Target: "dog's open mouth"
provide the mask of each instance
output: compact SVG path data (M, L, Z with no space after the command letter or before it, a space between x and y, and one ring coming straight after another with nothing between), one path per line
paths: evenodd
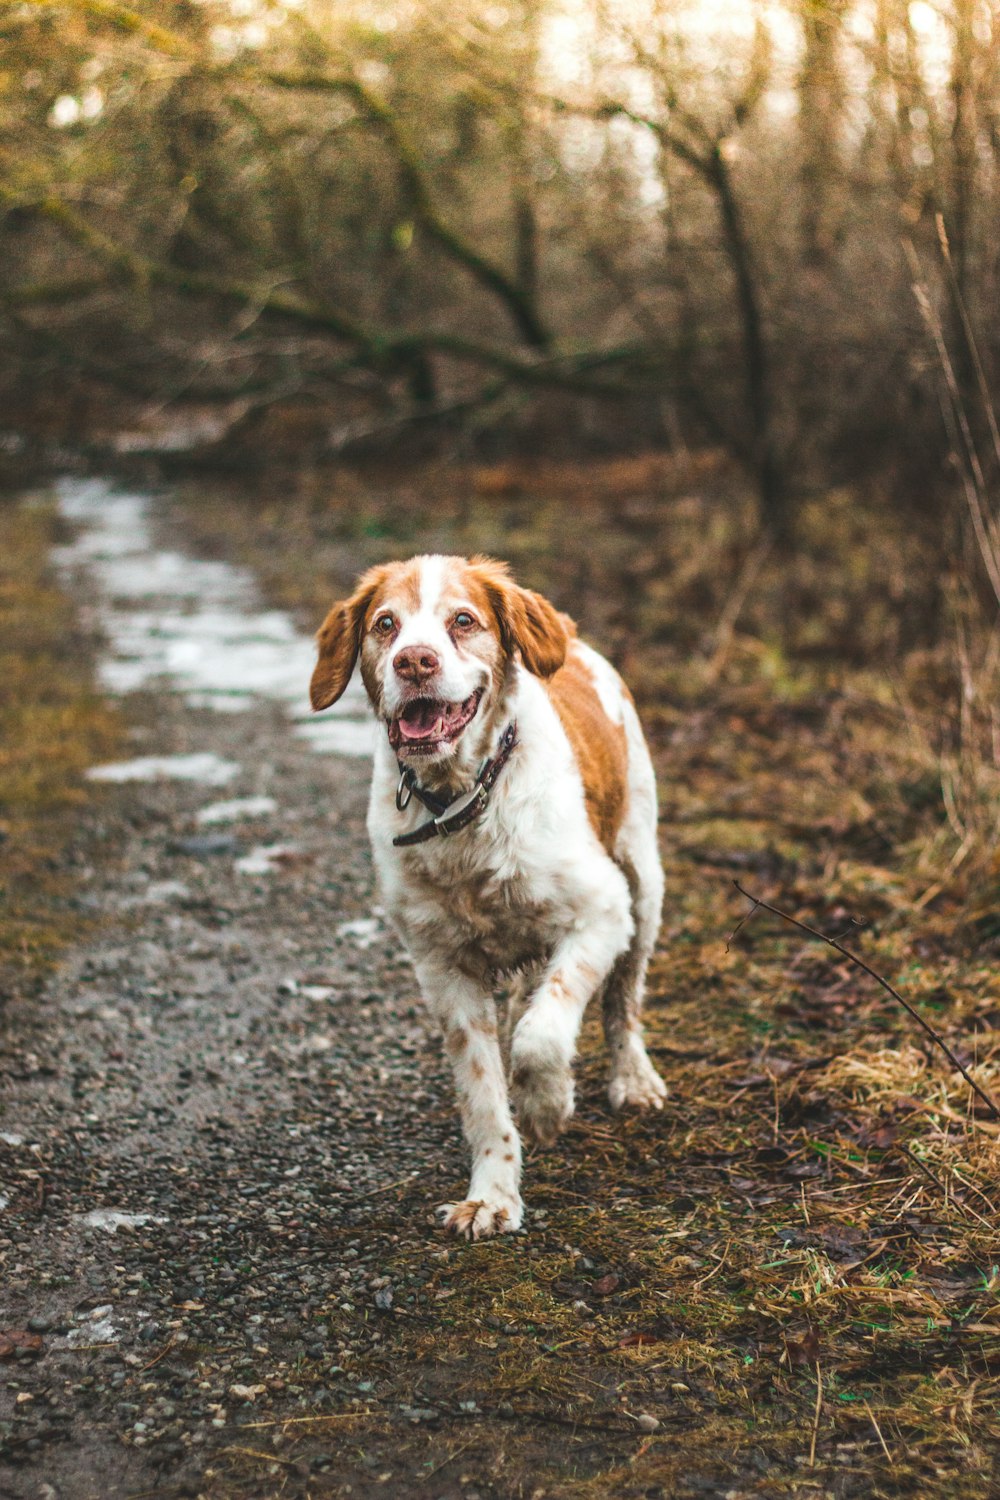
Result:
M430 753L455 740L474 717L484 690L478 689L461 703L450 703L443 700L430 698L414 698L403 706L398 716L388 722L388 736L391 747L398 752Z

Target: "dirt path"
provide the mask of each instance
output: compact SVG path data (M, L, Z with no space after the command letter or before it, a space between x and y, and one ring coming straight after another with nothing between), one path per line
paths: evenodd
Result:
M912 911L928 876L905 861L928 812L895 718L869 696L872 679L842 664L841 689L775 646L788 580L777 573L758 602L762 621L721 676L697 642L722 606L686 603L680 584L706 528L700 501L622 502L618 470L589 502L538 493L467 505L451 482L365 484L278 505L213 485L156 500L74 483L59 494L70 543L56 559L83 621L104 633L100 685L119 699L131 742L93 784L70 855L76 903L98 919L41 993L18 989L0 1020L12 1045L0 1068L0 1491L23 1500L404 1496L406 1500L632 1500L806 1496L989 1500L997 1492L1000 1284L996 1263L996 1126L972 1118L963 1082L915 1039L911 1019L840 962L759 918L726 948L738 915L733 873L835 931L857 912L875 920L856 940L963 1049L982 1039L982 1078L998 1091L995 909L959 942L952 909ZM430 1211L462 1188L464 1162L449 1081L406 963L375 909L364 827L368 732L356 694L318 725L302 717L313 646L303 630L360 565L420 546L501 553L573 612L636 686L660 776L669 901L646 1004L651 1051L672 1092L659 1116L611 1118L596 1017L582 1033L577 1116L554 1150L528 1154L526 1233L472 1246L445 1240Z
M235 1425L276 1400L285 1412L323 1409L322 1381L348 1356L316 1314L331 1296L375 1309L380 1247L364 1234L386 1190L414 1180L416 1205L447 1197L462 1165L439 1064L397 947L374 912L364 826L368 730L354 700L326 734L302 734L293 716L303 703L313 648L280 613L263 611L245 574L157 546L153 510L141 497L109 499L100 486L65 486L61 508L78 535L58 560L84 612L95 616L110 645L99 672L107 689L123 691L135 758L98 771L110 786L100 805L109 858L86 872L82 899L105 918L92 940L73 951L44 996L10 1019L24 1044L3 1102L3 1204L12 1214L1 1327L40 1332L45 1357L17 1362L0 1402L13 1460L0 1488L16 1496L119 1497L201 1475L209 1451L234 1441ZM306 1360L308 1397L295 1377Z

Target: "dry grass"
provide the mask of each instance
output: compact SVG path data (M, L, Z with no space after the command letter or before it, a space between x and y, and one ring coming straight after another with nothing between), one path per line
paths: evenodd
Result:
M313 624L356 568L412 550L489 550L510 558L524 579L551 592L622 665L640 701L660 771L668 903L648 1000L651 1046L672 1091L662 1118L611 1120L603 1105L602 1062L593 1021L583 1037L580 1114L557 1151L535 1153L526 1172L534 1218L526 1241L443 1247L423 1226L424 1199L404 1192L368 1233L418 1220L414 1231L385 1239L386 1274L425 1277L419 1296L379 1323L380 1340L365 1343L369 1314L329 1306L321 1315L357 1349L348 1371L367 1387L350 1421L350 1446L402 1493L450 1494L463 1476L498 1494L553 1497L739 1495L992 1496L1000 1430L1000 1276L997 1234L998 1131L911 1020L849 963L759 914L729 950L725 941L745 909L732 878L830 932L864 920L848 939L920 1009L993 1093L1000 1092L997 865L981 834L956 858L974 821L958 807L941 749L952 729L962 672L943 640L935 550L847 496L824 496L807 513L803 551L791 562L756 553L740 536L724 473L636 466L635 476L590 470L531 478L489 471L396 477L318 476L279 502L248 506L192 494L191 512L204 540L258 566L273 597ZM402 1402L435 1409L436 1419L401 1432L389 1419ZM218 1492L237 1493L262 1462L234 1456ZM283 1457L315 1451L322 1425L307 1438L288 1430Z
M0 549L0 834L3 856L3 882L0 897L0 963L22 971L46 964L79 922L69 904L73 881L66 861L83 856L76 839L75 818L86 801L82 771L110 751L119 733L116 718L91 688L89 650L69 601L53 579L49 559L56 523L51 510L7 503L2 506L3 545Z

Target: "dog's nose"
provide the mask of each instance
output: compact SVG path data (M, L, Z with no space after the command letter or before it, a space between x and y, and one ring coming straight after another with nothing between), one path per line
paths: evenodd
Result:
M427 645L414 645L401 649L394 658L393 665L398 675L411 683L419 684L437 672L440 666L439 656Z

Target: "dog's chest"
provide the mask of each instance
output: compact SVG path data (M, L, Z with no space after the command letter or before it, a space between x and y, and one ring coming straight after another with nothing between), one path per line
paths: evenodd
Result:
M409 882L407 917L420 930L422 939L447 956L456 967L479 976L486 974L499 976L546 961L564 925L556 885L541 872L510 871L485 860L441 857L427 860L418 879Z

